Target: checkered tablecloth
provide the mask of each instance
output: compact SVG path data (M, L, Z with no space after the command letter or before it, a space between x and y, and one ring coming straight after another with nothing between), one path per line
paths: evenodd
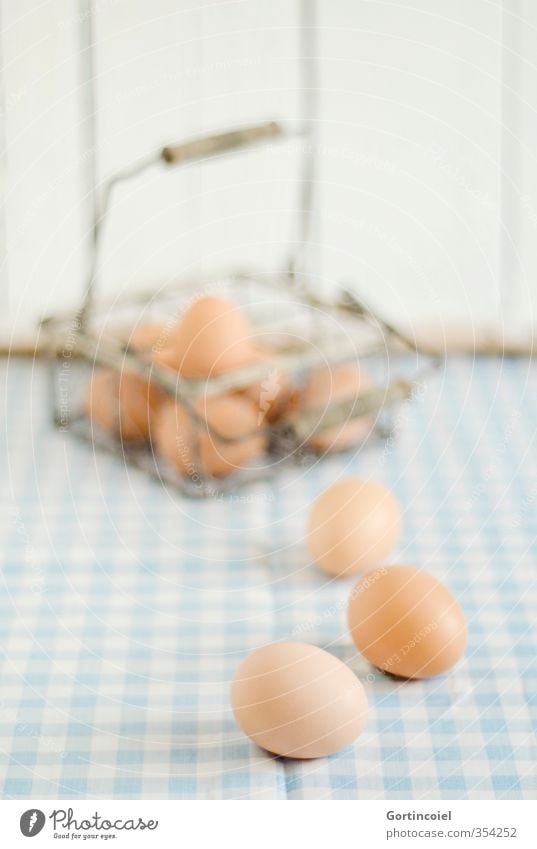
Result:
M453 358L413 401L399 410L395 443L362 450L355 458L334 457L312 468L289 469L270 484L258 484L224 500L187 501L137 471L52 429L48 418L46 373L41 365L12 362L1 367L5 395L2 414L0 601L0 786L3 797L122 798L361 799L537 798L537 671L536 667L537 565L537 366L526 360ZM314 497L340 476L353 473L377 478L393 488L405 508L405 536L394 560L423 566L445 582L461 600L470 623L468 656L450 675L426 682L397 682L371 670L352 648L346 626L346 601L353 582L331 582L309 562L304 540L306 514ZM246 740L234 722L227 695L235 667L246 654L268 642L288 638L309 641L335 653L365 679L370 705L370 725L354 746L328 759L300 762L271 757Z

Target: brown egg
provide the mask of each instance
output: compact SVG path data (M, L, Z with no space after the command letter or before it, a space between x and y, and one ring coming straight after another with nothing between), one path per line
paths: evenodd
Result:
M178 361L178 357L174 349L168 345L152 353L152 361L158 365L172 370L177 374L179 374Z
M254 331L240 308L227 300L216 297L203 297L193 303L170 333L169 344L157 359L166 365L174 368L185 378L200 378L219 375L243 366L249 362L254 350Z
M202 468L206 474L218 477L226 475L243 467L262 454L266 446L266 437L259 429L257 408L250 400L234 395L207 398L203 405L202 414L210 427L218 434L228 438L240 438L236 443L225 443L207 429L201 434L199 448Z
M278 366L273 353L267 350L259 350L253 351L248 364L261 363L270 365L272 363L273 367L261 381L243 390L243 394L256 404L258 411L258 424L265 422L270 424L279 420L287 411L293 394L293 390L289 375Z
M153 348L159 351L167 344L168 334L166 325L162 324L146 324L141 325L134 329L127 341L129 347L136 351L143 353L152 351Z
M116 433L118 429L118 378L117 373L110 369L103 368L94 372L88 388L85 404L86 415L91 419L92 424L110 433Z
M86 412L93 423L119 437L126 442L143 442L150 438L151 420L166 396L159 387L129 372L120 373L110 369L102 369L95 372L91 381L86 402Z
M119 432L122 439L127 440L138 440L147 441L150 436L153 417L167 397L165 393L157 385L129 372L124 372L120 375L119 384Z
M315 501L309 517L308 536L309 548L313 558L324 571L335 577L347 577L375 566L391 553L399 540L402 528L402 514L399 504L389 490L374 481L350 478L330 487Z
M332 404L345 400L350 400L373 388L373 383L367 374L354 363L344 363L333 367L316 370L311 373L300 395L298 406L302 411L319 410L319 419L321 422L324 411ZM363 441L369 434L374 424L374 419L369 416L352 419L320 430L308 440L308 446L318 452L324 452L334 450L345 450Z
M184 474L201 473L208 476L223 477L248 465L265 451L266 438L257 425L257 411L251 402L241 396L231 395L204 399L198 403L198 413L204 420L197 424L182 407L174 402L165 405L156 418L154 439L157 451ZM240 439L236 442L225 442L220 436ZM203 421L216 431L214 436Z
M349 628L357 648L372 664L388 673L405 678L429 678L443 673L452 667L463 655L467 641L467 629L462 609L449 590L430 574L408 566L391 566L368 573L358 583L351 596L348 611Z
M300 642L284 642L268 645L253 653L238 667L231 689L231 702L236 721L247 736L264 749L276 755L306 759L330 755L350 745L361 733L367 721L367 699L363 686L351 670L335 657L320 648Z

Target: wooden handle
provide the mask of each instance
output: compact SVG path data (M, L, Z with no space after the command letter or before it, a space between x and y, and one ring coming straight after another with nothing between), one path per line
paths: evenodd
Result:
M161 153L163 160L169 164L178 164L213 156L229 151L252 145L282 136L284 131L279 124L273 121L240 129L193 139L177 145L172 145L164 147Z

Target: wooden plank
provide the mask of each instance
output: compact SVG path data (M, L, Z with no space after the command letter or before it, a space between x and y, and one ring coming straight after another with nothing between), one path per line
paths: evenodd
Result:
M484 0L445 2L434 0L355 2L345 1L322 5L323 193L322 203L326 274L351 282L379 307L405 322L476 321L499 327L499 244L501 120L501 6Z
M205 6L162 0L156 5L137 0L128 4L105 4L96 6L97 120L99 135L98 172L101 181L121 167L188 136L276 118L291 119L296 113L296 6L285 2L216 2ZM154 169L117 193L105 239L101 284L106 293L153 284L156 288L190 269L197 271L228 263L272 267L287 255L292 203L296 204L296 143L293 151L276 146L243 155L232 154L223 161L181 169Z
M534 155L537 11L530 0L498 2L456 0L448 6L440 0L320 1L320 24L322 135L320 139L323 256L316 267L320 288L348 282L404 324L478 323L488 339L510 328L529 334L536 297L537 170ZM203 5L174 0L94 2L96 151L89 130L84 42L91 0L47 0L39 4L1 0L5 152L3 167L6 256L1 266L2 306L0 339L30 337L39 314L79 303L86 271L91 184L91 157L95 155L97 188L116 170L184 136L267 118L295 119L298 105L298 3L222 0ZM297 144L198 167L149 173L116 197L106 238L101 283L106 294L163 285L176 274L236 262L272 269L286 261L296 208Z
M506 326L526 338L533 335L537 306L537 254L535 248L537 233L537 156L535 142L537 134L537 5L529 0L506 0L503 4L503 69L502 106L503 138L501 168L502 192L502 311Z
M33 337L37 319L52 308L77 303L81 292L83 256L82 252L80 170L78 128L78 11L69 0L47 0L38 4L25 0L16 3L2 0L2 45L7 173L5 181L5 221L7 249L6 266L8 281L7 310L2 310L0 332L1 336Z

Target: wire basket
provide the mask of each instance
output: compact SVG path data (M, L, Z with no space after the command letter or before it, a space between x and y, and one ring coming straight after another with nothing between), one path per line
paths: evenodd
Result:
M335 304L320 303L297 290L293 274L274 276L237 272L214 278L186 280L163 294L123 300L111 312L105 307L100 311L47 320L47 328L55 337L57 354L52 370L52 397L56 425L119 455L191 496L213 495L272 474L288 463L307 463L335 450L350 450L388 435L394 407L412 394L417 376L430 366L417 352L403 359L400 354L411 349L411 343L345 292ZM262 340L271 358L212 377L189 379L159 363L155 354L161 350L158 337L150 349L141 349L136 342L140 313L165 340L170 316L182 316L202 293L231 299L248 318L257 340ZM160 451L150 415L138 438L122 431L120 403L114 408L118 419L105 428L88 416L88 388L97 375L117 375L109 390L112 394L133 379L141 401L145 399L150 410L150 394L157 397L157 411L172 401L182 413L174 445L178 462L170 458L170 451ZM256 416L235 435L221 430L208 414L214 401L247 397ZM346 392L338 396L337 377L346 371L368 376L368 387L358 393ZM301 401L316 378L322 386L319 405ZM238 402L234 414L242 417L244 410ZM284 410L278 409L283 392ZM212 458L212 464L206 461L207 450Z
M273 121L196 138L165 148L113 177L106 186L94 221L94 252L83 306L74 314L48 317L41 323L55 352L51 375L53 415L56 425L117 454L191 496L213 495L272 474L288 463L304 463L335 450L352 450L390 432L390 413L398 403L411 396L416 375L431 366L430 359L424 365L412 342L370 310L351 293L342 289L329 302L315 297L308 273L308 256L314 212L316 100L313 3L302 2L302 121L290 131ZM160 291L127 296L108 304L95 296L98 253L111 196L118 185L157 165L162 168L221 158L254 145L278 143L296 135L307 137L302 152L296 249L284 270L276 274L237 269L217 274L182 279ZM252 356L219 374L215 368L194 377L161 358L178 323L203 296L224 299L243 315L263 356ZM404 375L400 370L401 351L411 352ZM95 414L94 387L98 387L102 410ZM149 326L156 331L149 346Z

